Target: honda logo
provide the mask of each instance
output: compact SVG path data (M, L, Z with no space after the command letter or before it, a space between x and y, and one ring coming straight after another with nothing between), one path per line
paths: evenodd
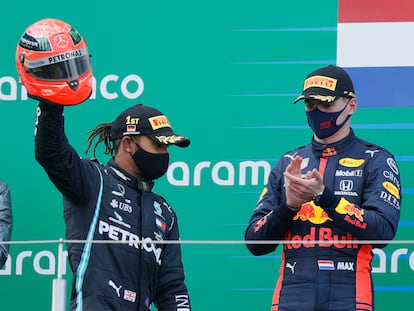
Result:
M340 190L343 191L351 191L353 188L353 181L351 180L341 180L340 183Z

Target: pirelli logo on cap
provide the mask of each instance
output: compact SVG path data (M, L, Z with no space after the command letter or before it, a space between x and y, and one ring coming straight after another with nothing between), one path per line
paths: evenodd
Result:
M312 76L305 80L304 85L304 89L302 90L305 90L312 87L317 87L327 89L333 91L335 91L337 83L337 79L334 79L330 77L322 76Z
M149 118L148 120L153 130L155 130L166 127L172 128L168 120L165 115L159 115L161 116L157 116Z

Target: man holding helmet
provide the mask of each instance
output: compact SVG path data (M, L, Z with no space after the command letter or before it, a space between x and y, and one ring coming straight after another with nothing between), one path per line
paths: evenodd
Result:
M179 241L179 230L176 214L164 198L152 191L154 180L164 175L168 167L169 157L167 147L173 144L184 148L190 144L190 140L174 133L168 119L157 109L139 104L123 111L113 122L100 124L93 130L89 140L89 148L94 139L98 138L97 144L104 141L107 153L113 156L107 165L102 165L94 159L81 159L69 143L64 131L63 106L80 104L90 96L92 72L86 43L76 30L66 23L51 18L37 22L28 28L22 37L17 49L17 66L22 83L28 91L29 96L39 100L36 125L35 149L36 159L44 168L50 179L64 197L64 215L66 226L66 239L71 240L108 240L108 243L68 243L68 254L73 276L71 310L93 311L100 310L111 311L150 310L153 303L161 311L191 311L185 280L180 243L161 243L166 240Z

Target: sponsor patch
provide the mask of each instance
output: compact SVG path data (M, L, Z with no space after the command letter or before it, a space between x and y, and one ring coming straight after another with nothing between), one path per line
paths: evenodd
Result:
M322 76L314 76L305 80L303 90L305 90L312 87L317 87L327 89L333 91L336 89L337 81L337 79L334 79L330 77Z
M387 158L387 163L390 168L391 168L394 173L398 175L399 173L398 167L394 159L392 158Z
M272 214L273 212L273 210L270 211L270 212L257 221L255 226L254 227L254 231L255 233L259 231L262 227L262 226L266 224L268 216Z
M337 155L337 152L335 148L333 147L329 147L325 149L322 152L322 157L326 157L333 156Z
M309 163L309 158L303 158L302 161L301 166L301 170L305 169L308 165Z
M319 270L335 270L334 263L332 260L318 260L318 264Z
M165 144L174 144L183 140L184 140L184 137L182 136L173 135L169 136L161 135L163 136L155 136L155 137L160 143Z
M136 125L127 125L127 132L136 132Z
M400 199L400 194L398 188L392 183L387 181L382 183L383 187L390 193L398 199Z
M335 176L346 177L362 177L363 173L363 171L361 170L336 170L335 175Z
M337 262L337 270L342 271L354 271L354 262Z
M321 224L326 222L327 221L332 221L332 220L328 215L321 207L316 205L313 201L309 201L304 203L296 214L293 219L294 220L308 221L314 224Z
M166 117L167 116L161 115L159 116L157 116L149 118L148 120L153 130L156 130L160 128L169 127L169 128L171 127L170 123Z
M335 209L335 211L339 213L340 214L344 215L346 214L353 217L357 219L362 223L364 220L363 216L364 214L364 210L357 207L353 204L349 202L345 199L341 197L340 201Z
M128 290L124 290L124 292L123 299L131 302L135 302L136 298L136 293L132 291Z
M364 164L365 160L363 159L344 158L343 158L339 160L339 164L346 167L352 167L350 168L358 167Z
M159 229L163 231L161 232L165 232L166 230L166 223L160 219L161 218L156 217L156 224Z
M267 187L265 187L260 195L259 200L261 200L268 191Z

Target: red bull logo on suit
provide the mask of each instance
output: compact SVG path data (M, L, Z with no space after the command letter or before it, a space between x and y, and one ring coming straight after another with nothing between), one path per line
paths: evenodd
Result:
M329 220L329 221L333 221L332 220L328 215L322 208L318 206L312 201L308 202L306 202L302 205L300 209L294 217L293 220L297 220L299 219L302 221L308 221L315 224L320 224L324 223Z

